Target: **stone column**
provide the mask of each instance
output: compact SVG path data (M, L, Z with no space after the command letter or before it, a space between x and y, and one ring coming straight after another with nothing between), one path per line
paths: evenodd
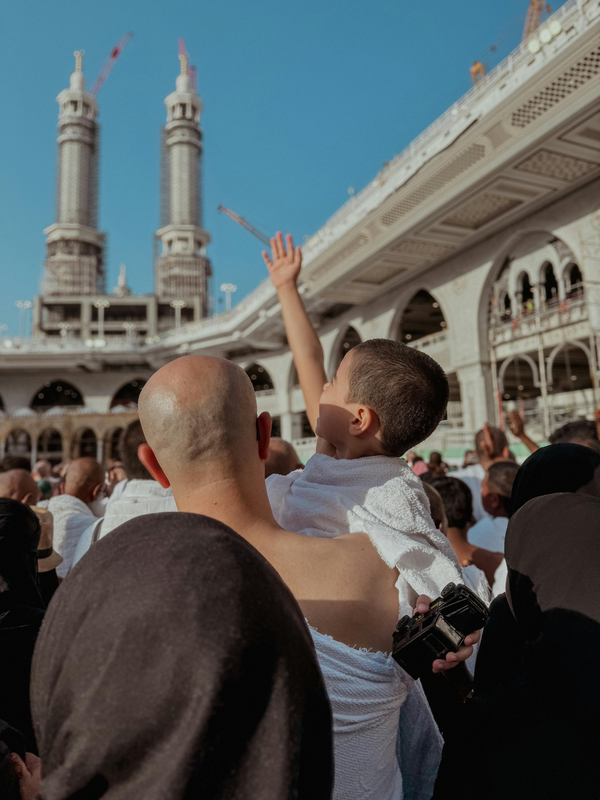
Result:
M482 361L458 367L457 374L460 383L463 412L463 424L465 432L474 433L482 428L484 422L488 421L493 424L496 418L493 398L490 365Z
M32 472L37 461L37 435L30 435L31 445L31 459L30 461Z
M281 438L287 441L291 442L293 438L293 417L292 412L288 411L281 414L280 418L281 432Z
M97 435L96 460L101 464L103 464L104 452L104 441L102 436Z

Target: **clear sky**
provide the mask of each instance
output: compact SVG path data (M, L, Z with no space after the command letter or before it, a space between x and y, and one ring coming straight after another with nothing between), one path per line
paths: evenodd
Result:
M43 229L55 220L55 194L57 93L68 85L75 49L85 49L84 69L89 89L113 46L130 29L134 35L98 96L101 128L100 229L108 233L107 268L109 292L116 283L119 263L127 264L128 282L136 294L153 291L152 236L159 225L160 127L165 121L164 97L173 90L178 69L177 38L183 36L199 77L199 92L204 102L204 223L213 238L208 250L214 269L213 289L217 298L222 281L237 283L236 303L265 277L258 240L216 211L219 204L230 207L268 235L278 229L291 231L299 242L317 230L348 198L348 188L362 189L375 173L470 87L469 68L474 58L481 58L490 69L519 43L529 0L502 0L496 3L389 0L149 0L5 0L0 10L0 80L2 107L0 130L0 323L9 325L8 334L18 333L17 300L30 299L38 292L44 256Z

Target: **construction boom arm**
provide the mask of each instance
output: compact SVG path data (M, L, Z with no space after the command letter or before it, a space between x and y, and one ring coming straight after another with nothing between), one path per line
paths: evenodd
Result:
M529 6L525 23L522 40L524 41L535 32L540 25L545 4L545 0L530 0Z
M133 32L127 32L113 49L109 57L105 63L91 90L91 95L96 96L112 69L128 41L133 36Z
M242 217L224 206L220 205L217 210L226 214L233 220L247 230L266 245L270 246L270 239L259 231Z

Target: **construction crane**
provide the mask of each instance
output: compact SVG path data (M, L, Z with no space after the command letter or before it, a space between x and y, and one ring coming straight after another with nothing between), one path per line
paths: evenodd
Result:
M530 37L537 29L540 25L544 8L548 14L551 13L551 7L544 2L544 0L530 0L528 11L523 32L522 41L524 41Z
M266 245L270 246L270 239L259 231L246 220L242 217L224 206L220 205L217 210L224 213L237 223L244 228Z
M118 59L129 39L133 36L133 32L127 32L113 49L110 54L95 82L91 90L91 95L96 96L110 73L114 65Z

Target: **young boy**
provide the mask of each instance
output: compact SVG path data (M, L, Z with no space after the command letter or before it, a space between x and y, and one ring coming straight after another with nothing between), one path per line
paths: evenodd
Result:
M280 232L271 241L272 256L262 253L278 295L287 335L305 400L307 416L317 436L317 454L310 459L303 472L271 477L266 484L276 521L288 530L314 536L333 537L351 532L366 532L385 563L399 571L398 587L401 612L406 614L419 593L436 597L447 582L461 582L462 576L455 556L445 537L434 527L423 486L400 456L433 433L444 414L448 398L448 383L442 368L426 354L399 343L382 339L364 341L346 354L332 380L327 382L322 347L304 308L297 286L302 260L300 247L294 248L292 237L287 235L287 249Z

